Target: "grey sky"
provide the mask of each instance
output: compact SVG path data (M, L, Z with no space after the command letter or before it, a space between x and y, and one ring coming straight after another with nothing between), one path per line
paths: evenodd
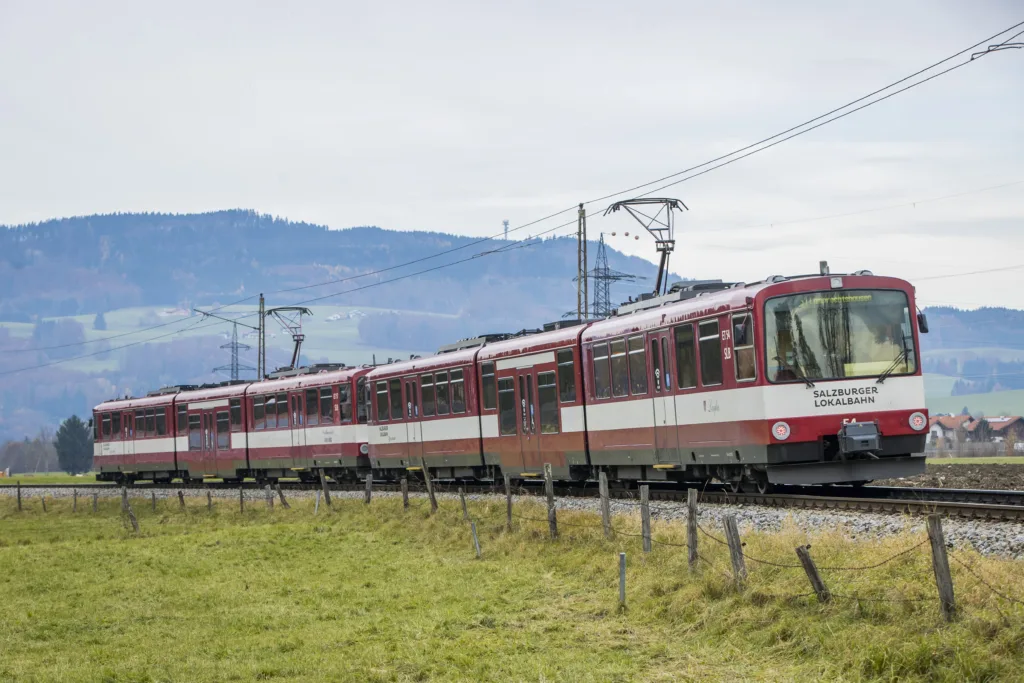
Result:
M112 211L195 211L244 207L339 228L370 224L393 229L427 229L481 235L499 231L504 217L519 225L575 203L660 177L774 133L891 82L1024 19L1019 0L966 3L916 1L724 3L686 2L376 3L138 2L53 3L0 0L0 224ZM862 268L916 278L1024 263L1024 183L912 207L811 222L796 221L916 201L1024 180L1024 50L992 56L820 130L666 191L691 206L681 221L675 270L691 276L745 279L815 270L821 258L838 270ZM1024 306L1024 269L918 282L924 304ZM590 221L591 232L616 232L611 245L654 259L650 239L632 240L636 228L620 215ZM551 222L518 232L523 236L555 225Z

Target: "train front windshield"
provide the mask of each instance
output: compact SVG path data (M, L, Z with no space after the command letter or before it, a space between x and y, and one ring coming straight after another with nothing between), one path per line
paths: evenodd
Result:
M765 303L766 362L768 379L774 382L805 381L911 374L917 371L911 313L906 294L899 291L863 290L828 291L776 297Z

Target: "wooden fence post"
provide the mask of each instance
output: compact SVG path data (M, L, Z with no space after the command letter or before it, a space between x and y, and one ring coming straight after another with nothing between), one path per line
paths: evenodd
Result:
M400 482L403 504L403 508L408 509L410 505L409 502L409 494L408 477L403 475Z
M212 493L209 491L207 491L207 505L208 511L212 511L213 507L212 498Z
M286 499L281 486L279 482L276 486L277 493L280 501L284 509L290 509L290 506Z
M431 507L431 514L437 512L438 506L434 491L432 479L428 468L425 462L425 458L421 458L422 470L424 474L428 495Z
M185 501L183 491L179 490L178 492L179 506L181 509L185 509Z
M240 514L244 514L244 489L240 485L239 492Z
M459 486L458 492L460 499L463 515L464 521L469 521L469 518L465 493L463 488Z
M19 479L17 482L17 508L20 513L22 510L22 498L21 483Z
M620 608L625 608L626 604L626 552L619 552L619 602Z
M365 494L364 503L369 505L371 501L372 491L372 483L373 485L372 473L366 476L365 487Z
M329 488L323 469L319 469L319 477L321 485L321 489L323 493L325 503L329 508L332 507Z
M940 604L942 616L947 622L952 621L956 614L956 610L954 593L941 521L941 517L937 514L930 514L927 520L927 527L932 553L932 564L940 599Z
M127 501L125 498L126 512L133 529L136 534L140 533L140 527L137 519L130 505Z
M723 524L729 548L734 577L737 588L741 588L747 576L744 557L742 551L742 547L735 516L736 515L730 514L724 517Z
M553 483L552 467L550 463L544 463L545 490L547 498L547 506L549 529L552 540L557 539L558 534L557 529L557 519L555 505Z
M45 512L43 513L47 512L45 494L41 496L42 511Z
M152 511L156 513L157 506L157 502L156 498L155 491L151 491L151 503Z
M98 493L93 493L92 508L92 510L95 514L98 510Z
M322 492L319 490L317 490L316 494L314 512L315 517L318 513Z
M610 539L612 535L610 505L608 480L606 472L602 471L599 474L599 483L600 505L602 520L602 525L606 539Z
M697 536L698 526L697 490L693 488L688 489L687 504L687 535L688 557L689 568L691 572L696 571L699 557L698 552L698 540Z
M474 544L476 552L477 559L481 559L482 555L475 522L471 522L471 531Z
M73 489L73 513L78 511L77 510L77 500L78 496L77 489Z
M826 603L831 601L831 594L825 585L809 552L810 546L800 546L796 548L796 553L802 565L814 591L821 603Z
M506 529L511 532L512 530L512 520L513 516L512 513L513 507L511 485L511 479L509 474L505 473L503 476L506 496Z
M641 513L642 529L643 552L651 552L652 547L651 534L651 524L649 500L649 485L641 485L640 490Z
M265 496L266 502L268 509L273 510L274 504L274 499L270 484L265 485Z
M128 506L128 498L127 491L126 487L122 486L121 491L121 512L126 514Z

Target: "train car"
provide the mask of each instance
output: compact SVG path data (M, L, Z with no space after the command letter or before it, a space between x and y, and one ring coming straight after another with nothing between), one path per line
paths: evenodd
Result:
M560 479L587 479L590 475L583 398L579 338L586 328L579 325L487 344L478 353L476 368L482 401L480 414L484 463L500 465L502 473L518 477L542 476L545 462L552 466L554 476Z
M752 285L736 284L718 291L680 290L671 296L681 300L656 306L642 301L618 316L590 325L580 338L585 361L586 417L591 464L610 467L614 479L719 479L738 489L747 484L764 491L773 484L859 483L878 478L911 475L923 471L923 458L910 457L923 451L927 425L913 289L907 282L863 272L844 276L775 277Z
M222 478L228 481L238 480L247 467L248 436L245 429L247 407L245 398L249 383L241 382L222 386L205 387L176 394L174 404L175 426L175 441L177 449L177 475L185 481L200 481L206 478Z
M94 409L93 423L94 437L94 466L98 471L97 480L125 483L141 479L170 481L177 473L174 427L174 391L149 396L104 402Z
M420 471L425 463L435 477L489 479L488 468L498 463L485 461L481 452L481 426L476 379L477 375L476 358L479 348L471 348L377 367L366 376L372 407L369 446L370 461L374 471L392 479L407 470Z
M344 369L302 374L250 384L246 390L244 421L248 452L248 467L239 469L237 474L267 480L296 476L311 481L322 471L339 480L356 477L369 470L369 459L366 392L364 387L369 368L344 368Z

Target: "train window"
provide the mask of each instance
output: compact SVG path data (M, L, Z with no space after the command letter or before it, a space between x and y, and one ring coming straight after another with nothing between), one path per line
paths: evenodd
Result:
M608 343L593 345L594 385L596 398L609 398L611 395L611 383L609 370L608 351Z
M631 393L635 395L646 394L648 388L646 354L643 336L632 337L627 340L628 350L628 359Z
M125 425L125 429L127 433L126 435L128 439L133 438L134 434L134 422L132 413L128 413L124 415Z
M304 396L305 402L304 411L305 409L305 420L307 426L316 426L319 422L320 407L319 404L319 390L314 388L312 389L307 389Z
M111 418L110 414L103 414L101 419L102 425L102 434L104 439L106 440L110 439L111 435Z
M240 398L238 398L229 400L231 431L240 431L242 427L242 407Z
M112 435L114 439L119 440L121 439L121 413L112 413Z
M265 428L265 412L264 397L258 396L253 398L253 425L255 430L261 430Z
M100 424L99 417L94 412L94 418L90 422L90 426L92 427L93 439L94 442L100 441Z
M696 349L692 324L686 324L674 328L677 383L677 387L681 389L687 389L696 387L697 383L696 358Z
M665 370L664 382L666 391L670 391L672 387L670 368L670 353L668 341L664 336L661 340L662 359L662 363Z
M435 374L436 409L438 415L445 415L449 414L448 372L441 372Z
M435 413L434 388L432 375L422 375L420 380L422 399L423 416L433 416Z
M277 424L277 411L276 398L274 395L270 395L265 398L265 411L266 415L265 420L265 428L269 429L276 428Z
M537 374L537 380L539 399L541 434L559 434L558 390L555 372L545 372Z
M397 378L389 380L390 407L391 420L398 420L402 419L403 413L403 407L401 387L401 381Z
M528 423L530 432L536 433L535 396L533 389L533 375L529 373L526 377L526 394L528 398L528 409L529 421Z
M329 387L322 387L319 391L319 420L321 424L330 424L334 422L334 408L333 401L335 392L338 392L340 407L340 418L341 422L351 421L351 414L352 410L350 388L348 384L343 384L333 388Z
M156 410L155 418L156 436L164 436L167 434L166 423L166 409L162 407L157 409Z
M657 339L652 339L650 342L650 348L653 367L654 389L655 393L661 392L662 378L661 366L659 348Z
M487 410L493 410L496 406L496 391L495 366L493 362L488 362L481 365L483 408Z
M155 424L155 412L152 408L145 411L146 417L146 436L152 436L156 433Z
M721 339L719 333L719 324L717 320L712 320L699 323L699 342L701 381L703 387L722 384L722 360Z
M575 377L573 354L572 349L565 349L557 351L558 385L560 402L576 402Z
M377 394L376 405L377 417L378 421L385 421L389 419L388 392L386 381L377 382L376 396Z
M466 413L466 404L464 380L463 376L465 372L461 369L451 370L450 376L451 408L453 414Z
M277 427L289 427L288 414L288 395L285 393L279 393L276 400L277 406Z
M219 411L216 415L217 445L217 449L230 449L230 421L228 411Z
M189 441L189 450L202 450L202 444L201 419L200 415L188 415Z
M500 378L497 383L500 435L516 435L516 406L514 382L512 378Z
M145 436L145 417L143 411L140 411L134 415L134 428L137 439Z
M748 381L756 378L756 365L751 313L750 312L732 316L733 336L733 351L736 379L740 381Z
M178 434L183 435L187 433L187 404L179 404L177 407L177 417L176 428Z
M366 383L365 378L361 378L357 380L356 389L357 415L359 424L366 424L368 418L367 414L370 396ZM345 418L343 411L343 420Z
M616 340L611 342L611 367L612 389L613 396L618 397L627 396L629 383L628 376L628 367L626 353L626 344L625 340Z

